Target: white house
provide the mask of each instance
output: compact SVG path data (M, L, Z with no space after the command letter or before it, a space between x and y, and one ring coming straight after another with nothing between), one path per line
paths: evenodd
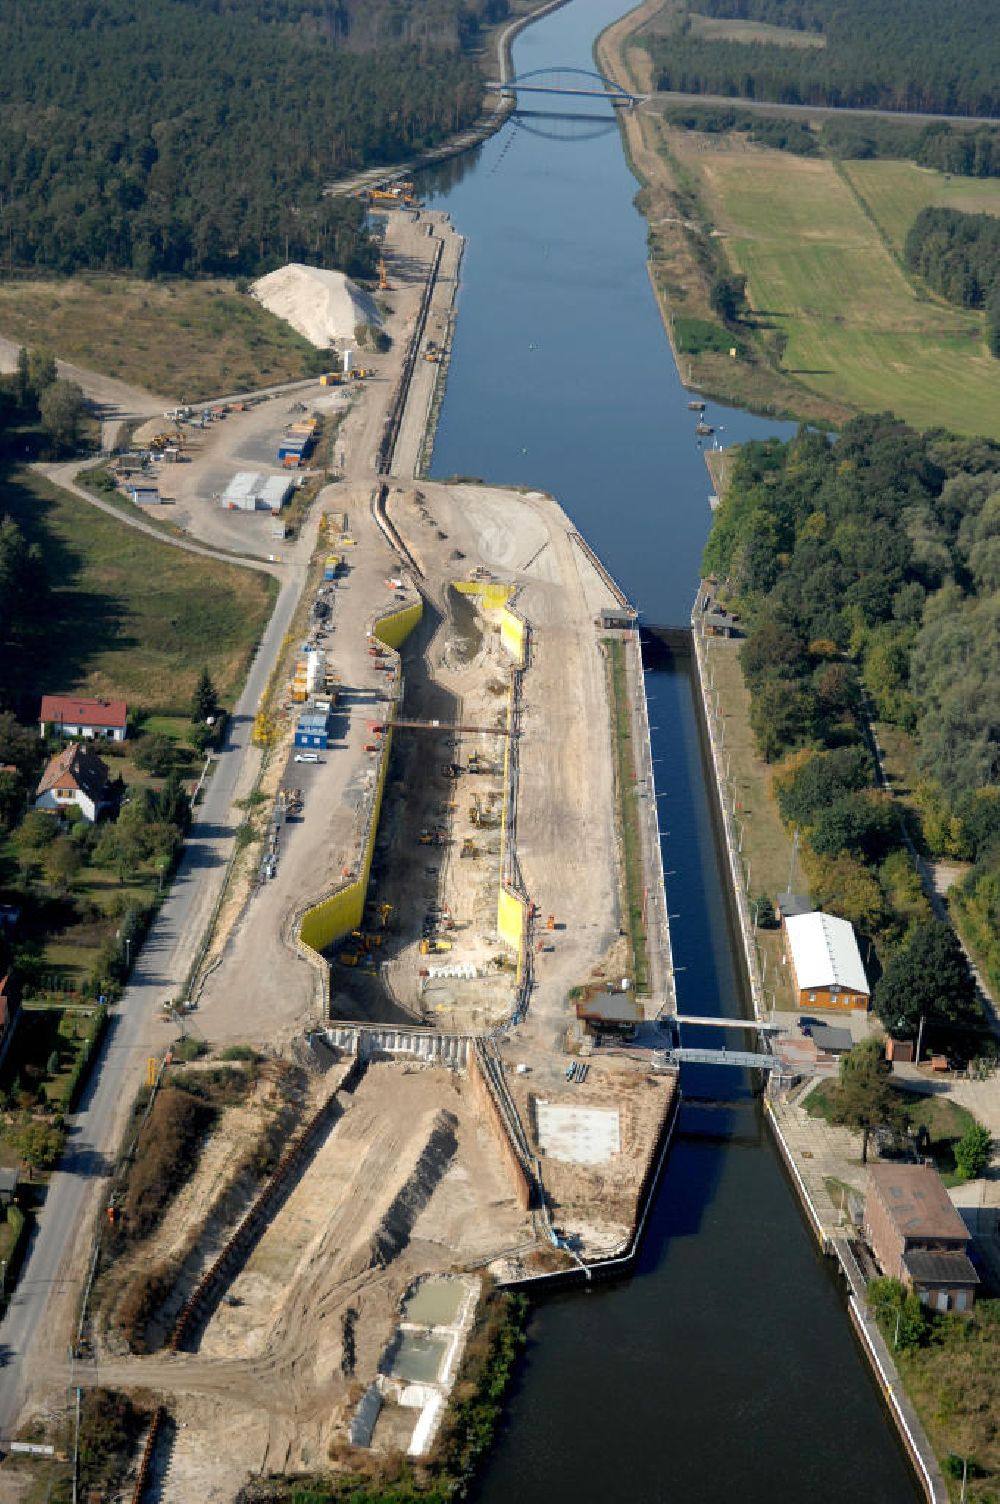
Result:
M72 806L78 807L87 821L93 823L104 814L113 811L114 801L111 794L108 770L101 758L89 748L79 743L72 743L49 761L37 786L34 804L36 809L58 812Z
M110 700L46 694L42 698L40 717L40 730L43 737L49 734L75 738L124 741L127 734L127 704L122 700Z

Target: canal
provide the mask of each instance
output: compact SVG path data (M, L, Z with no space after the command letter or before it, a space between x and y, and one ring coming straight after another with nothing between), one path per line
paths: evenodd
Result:
M849 1326L842 1289L808 1233L746 1079L736 1071L685 1069L687 1105L654 1205L638 1271L626 1284L544 1302L532 1316L528 1348L497 1445L476 1487L479 1504L564 1504L604 1500L759 1503L808 1499L828 1504L908 1504L921 1496ZM467 238L451 368L432 460L432 473L541 487L555 494L650 623L687 623L710 519L708 476L644 267L645 233L616 125L602 118L570 121L534 115L509 123L481 149L424 177L422 192ZM738 1014L744 1007L689 675L683 665L647 676L654 746L681 1011ZM621 12L622 0L574 0L520 35L513 51L516 72L552 65L591 67L593 39ZM722 443L791 432L791 427L709 405Z

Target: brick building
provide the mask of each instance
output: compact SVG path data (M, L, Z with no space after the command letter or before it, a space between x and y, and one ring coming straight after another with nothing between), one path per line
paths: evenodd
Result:
M967 1311L973 1306L979 1279L967 1255L969 1234L962 1219L952 1203L936 1170L930 1165L880 1163L869 1167L869 1185L864 1214L865 1234L878 1263L886 1277L895 1278L917 1293L921 1301L935 1311Z

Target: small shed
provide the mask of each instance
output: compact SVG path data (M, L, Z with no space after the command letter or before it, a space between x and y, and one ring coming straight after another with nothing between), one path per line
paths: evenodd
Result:
M576 1017L589 1034L599 1036L608 1035L631 1039L644 1017L643 1008L631 993L600 994L576 1004Z
M787 891L778 895L775 906L780 921L783 925L789 918L797 917L814 912L814 907L811 901L807 896Z
M160 504L161 499L159 490L157 486L147 484L136 483L127 485L127 495L132 502L137 505L156 505Z
M601 608L599 619L599 624L602 630L630 630L635 627L637 620L637 614L631 607L613 606L609 605Z
M16 1168L0 1167L0 1207L8 1207L16 1197L18 1181L18 1172Z
M295 731L294 742L296 747L318 750L326 750L329 746L329 713L314 707L309 707L300 713Z

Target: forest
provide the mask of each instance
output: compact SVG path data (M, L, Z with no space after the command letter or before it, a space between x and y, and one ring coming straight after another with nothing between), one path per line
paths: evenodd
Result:
M35 0L0 9L0 264L7 271L118 269L145 277L165 274L257 275L289 259L335 266L357 275L371 271L374 256L359 203L323 196L327 183L365 165L391 162L438 141L476 118L482 97L480 73L468 51L483 24L505 13L508 0L331 0L220 0L209 7L183 0L101 0L69 7L56 0Z
M914 751L913 809L925 851L974 863L955 901L969 909L982 932L996 937L1000 888L1000 449L986 441L918 433L887 414L853 419L836 438L803 428L795 440L744 445L706 547L705 569L719 578L748 625L740 660L751 697L751 722L761 756L775 765L775 787L782 816L802 830L804 859L814 901L849 919L873 943L883 968L931 922L929 910L904 845L897 815L877 786L869 729L871 719L896 727ZM1000 950L994 937L987 964L1000 967Z
M657 89L799 104L925 112L989 117L1000 113L1000 39L994 0L837 0L832 6L828 0L697 0L670 34L648 38ZM694 14L761 22L823 33L823 48L787 47L698 35L689 18Z
M917 217L907 236L905 247L906 264L942 296L962 307L987 309L987 340L993 355L1000 358L1000 219L988 214L971 214L943 208L924 208Z

